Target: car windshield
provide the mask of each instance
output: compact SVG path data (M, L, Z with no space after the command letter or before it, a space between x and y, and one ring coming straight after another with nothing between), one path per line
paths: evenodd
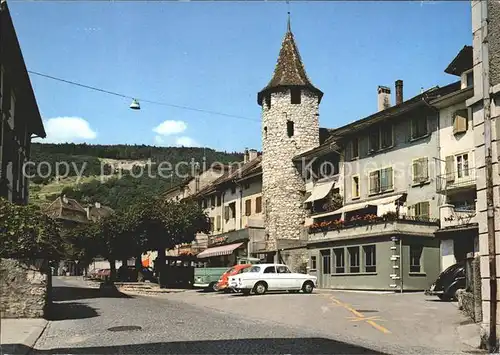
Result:
M260 272L260 267L258 266L253 266L249 268L247 272Z

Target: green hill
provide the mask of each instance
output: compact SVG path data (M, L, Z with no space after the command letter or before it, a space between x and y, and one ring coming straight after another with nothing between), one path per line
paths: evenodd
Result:
M31 179L30 186L30 202L44 207L62 193L85 203L99 202L115 209L125 208L139 198L154 196L179 183L183 177L193 171L195 163L204 164L208 167L215 162L226 164L243 160L242 154L235 152L221 152L206 148L160 147L141 145L100 145L78 144L47 144L33 143L31 149L31 162L35 163L30 168Z

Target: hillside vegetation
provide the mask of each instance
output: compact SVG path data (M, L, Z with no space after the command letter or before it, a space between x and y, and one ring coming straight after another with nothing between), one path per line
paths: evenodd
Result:
M154 196L179 183L182 179L193 171L196 162L202 165L204 161L207 167L216 162L226 164L243 160L242 154L234 152L220 152L209 148L157 147L142 145L100 145L78 144L46 144L32 143L31 160L34 164L30 168L31 179L30 188L30 202L44 207L63 193L80 201L85 204L99 202L118 210L126 207L141 198Z

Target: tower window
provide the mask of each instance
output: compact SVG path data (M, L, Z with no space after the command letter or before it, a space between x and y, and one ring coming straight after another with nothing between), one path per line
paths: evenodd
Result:
M287 131L288 137L292 137L294 134L294 122L289 120L287 122Z
M264 138L267 138L267 127L264 127Z
M292 88L291 91L291 104L300 104L301 102L301 92L300 88Z
M270 95L266 95L265 98L265 103L268 109L272 108L271 107L271 95L269 94Z

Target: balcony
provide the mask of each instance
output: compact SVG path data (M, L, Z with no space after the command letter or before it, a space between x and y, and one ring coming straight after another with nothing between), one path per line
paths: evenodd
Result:
M470 207L456 207L451 204L446 204L441 206L440 207L440 225L441 229L461 227L462 226L466 226L477 223L477 215L474 206Z
M388 213L383 216L367 215L362 218L352 219L348 221L338 220L327 221L313 224L309 229L309 242L318 242L330 240L340 240L345 239L400 234L426 236L432 237L439 226L439 220L422 217L415 217L403 215L398 216L396 213Z
M468 169L463 169L446 173L447 174L438 175L437 180L437 188L438 192L448 192L457 190L466 189L476 186L476 168L466 168Z

